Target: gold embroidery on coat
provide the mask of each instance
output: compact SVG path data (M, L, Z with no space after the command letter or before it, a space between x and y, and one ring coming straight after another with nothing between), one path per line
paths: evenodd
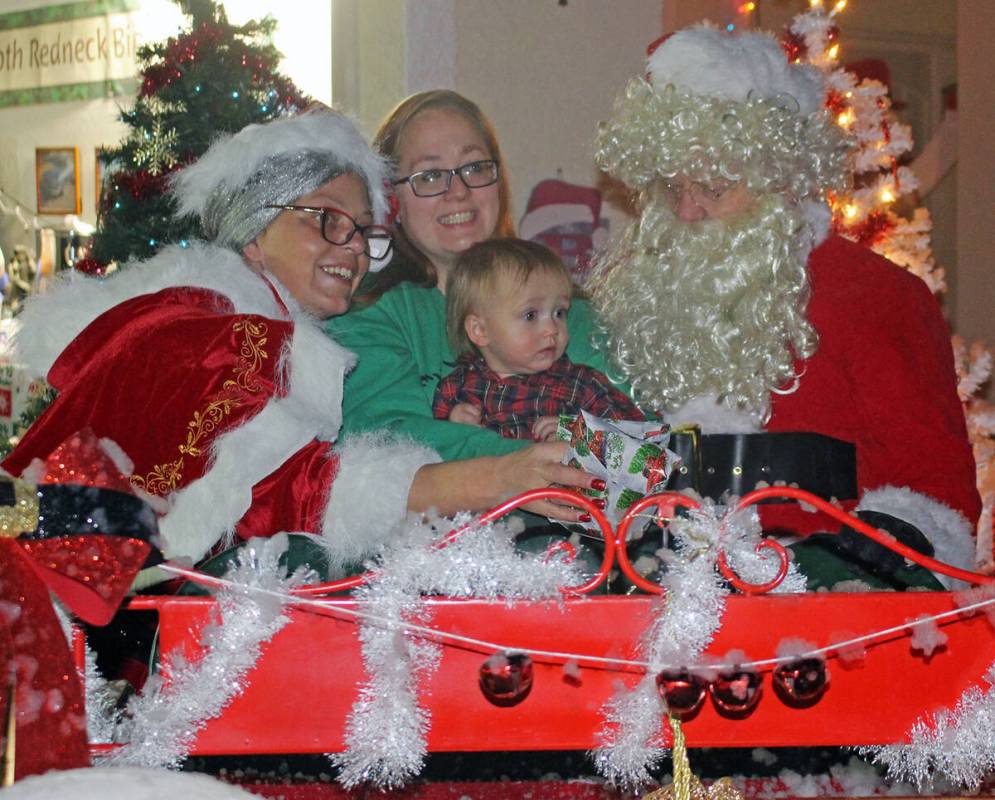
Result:
M239 362L235 370L235 380L230 379L224 383L224 388L233 388L237 386L249 392L254 393L259 391L260 387L256 379L262 363L269 356L263 347L267 342L268 326L264 323L256 323L248 320L233 324L234 333L244 332L244 338L241 345Z
M238 361L233 370L234 376L223 383L221 391L209 400L205 408L194 412L193 417L187 424L186 441L178 446L181 457L174 461L157 465L144 476L133 475L131 479L133 484L152 494L163 496L176 488L182 479L185 463L184 456L202 458L204 439L214 432L240 403L240 395L258 393L262 388L258 380L258 376L262 363L269 356L264 347L267 342L268 326L264 323L245 320L233 324L233 334L242 334Z

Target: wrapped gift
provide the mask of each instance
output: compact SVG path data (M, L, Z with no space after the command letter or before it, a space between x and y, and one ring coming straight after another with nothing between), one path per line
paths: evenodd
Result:
M605 491L586 490L586 495L605 499L606 503L604 514L615 527L632 504L647 494L662 491L674 470L680 466L681 458L667 448L670 437L670 426L658 421L620 421L603 419L582 411L579 416L561 415L556 438L571 443L563 463L580 468L606 482ZM593 521L582 526L597 533L598 525ZM644 523L635 525L634 533L644 528Z
M27 425L23 421L25 414L33 407L40 405L48 391L48 384L41 378L33 378L24 370L16 366L0 362L0 440L4 441L23 435ZM41 412L35 411L31 416L35 416Z

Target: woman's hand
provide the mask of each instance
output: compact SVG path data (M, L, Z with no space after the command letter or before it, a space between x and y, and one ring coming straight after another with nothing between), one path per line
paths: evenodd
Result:
M588 473L561 463L568 447L567 441L538 443L519 451L494 459L499 462L494 472L494 479L503 501L529 490L553 486L579 490L603 486L602 482ZM576 508L563 505L559 502L550 500L538 500L522 507L528 511L563 521L587 521L580 519L587 514Z
M409 492L408 510L425 512L431 509L446 517L461 511L483 512L495 507L522 492L554 486L579 490L591 488L599 491L605 488L603 481L581 470L561 464L569 443L561 441L536 444L506 455L424 465L418 470ZM539 500L522 507L531 512L567 522L583 521L584 511L549 500Z

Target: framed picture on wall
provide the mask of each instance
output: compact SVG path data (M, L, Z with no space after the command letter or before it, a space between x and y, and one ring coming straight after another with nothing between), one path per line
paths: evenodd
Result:
M51 215L80 214L81 208L78 147L61 147L59 148L36 148L36 174L37 208L39 215Z

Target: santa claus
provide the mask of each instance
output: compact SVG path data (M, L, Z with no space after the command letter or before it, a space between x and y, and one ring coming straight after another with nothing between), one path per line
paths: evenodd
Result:
M826 193L847 187L848 141L823 108L824 87L818 69L789 62L773 37L753 32L734 34L700 25L669 36L649 55L647 79L633 79L600 132L597 155L602 169L642 194L642 214L599 264L589 288L609 334L613 355L643 405L660 411L674 425L697 423L702 433L685 469L705 495L742 494L759 484L783 481L836 500L901 541L950 564L970 568L975 562L973 527L980 510L973 459L959 402L947 327L925 283L876 254L832 234ZM888 580L903 569L903 559L845 530L828 549ZM805 534L836 529L830 519L792 504L763 506L764 528Z

